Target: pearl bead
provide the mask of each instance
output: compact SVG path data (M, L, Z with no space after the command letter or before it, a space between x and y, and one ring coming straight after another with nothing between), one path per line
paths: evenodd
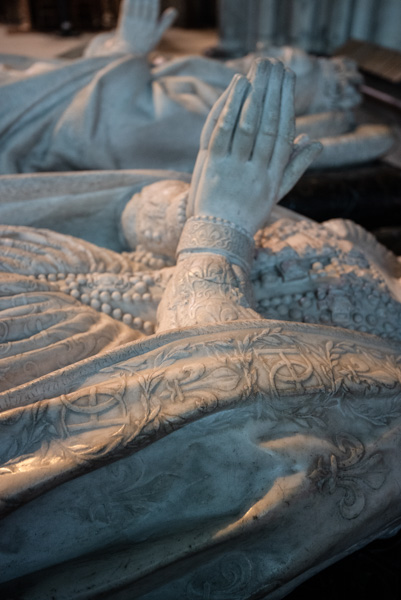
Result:
M132 296L132 300L133 302L137 302L141 300L141 298L140 294L136 293L135 292Z
M136 316L133 320L133 324L135 328L139 329L142 328L143 322L141 318L137 317Z
M56 281L56 274L52 273L48 275L48 280L51 281Z
M118 291L113 291L111 295L111 298L115 301L120 301L121 299L121 293Z
M103 303L101 306L101 311L106 314L111 314L112 308L111 310L111 306L107 303Z
M289 311L289 316L293 319L299 321L302 319L302 312L300 309L294 308Z
M117 308L113 310L112 315L114 319L120 320L122 316L122 310L119 308Z
M142 300L146 302L147 302L151 300L151 294L149 293L145 293L144 295L143 293Z
M127 313L125 313L122 318L122 320L125 324L130 325L132 324L133 319L131 314Z
M131 302L131 293L127 292L126 292L122 294L122 300L127 303Z
M88 294L84 293L81 297L81 301L85 304L89 304L90 302L90 296Z
M70 293L71 296L77 299L80 297L80 293L78 289L72 289Z
M101 305L99 300L95 298L93 298L90 303L91 307L95 309L95 310L99 310Z
M105 303L109 302L111 297L110 298L110 293L106 291L102 291L100 294L100 298L101 302Z
M146 321L143 326L144 332L146 335L150 335L153 334L154 328L153 323L149 321Z

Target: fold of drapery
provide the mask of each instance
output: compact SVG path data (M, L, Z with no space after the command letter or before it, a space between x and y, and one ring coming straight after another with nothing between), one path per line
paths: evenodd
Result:
M208 112L220 93L228 84L234 73L233 69L203 58L179 59L162 68L151 69L146 57L130 55L112 55L100 57L84 58L73 61L54 61L46 68L34 72L15 70L16 76L1 79L0 137L2 152L0 158L0 173L4 174L49 171L149 168L191 171L196 158L201 130ZM5 56L5 61L11 63L10 57Z
M19 583L29 598L37 598L62 575L77 570L83 575L54 597L73 597L80 585L85 589L87 569L98 570L107 547L108 563L93 590L116 594L126 586L138 597L172 597L172 590L184 589L174 597L196 597L206 580L223 568L225 553L241 564L240 571L259 573L257 578L243 580L234 597L247 598L256 585L267 593L297 577L317 562L325 563L392 526L398 518L399 445L401 417L401 366L399 346L369 335L326 327L270 321L249 321L173 331L103 351L1 394L2 465L0 480L4 512L3 536L17 523L32 522L33 531L27 534L22 553L35 537L36 524L46 511L55 509L58 518L47 526L63 538L63 550L55 548L52 558L54 568ZM178 575L172 564L181 559L188 567ZM306 539L312 549L307 560L301 550ZM127 561L131 566L123 577L121 562ZM9 573L13 571L18 550L10 560ZM32 571L43 568L39 554ZM195 562L199 552L203 556L202 568ZM78 549L70 540L78 538Z
M5 225L18 225L45 228L80 238L109 249L119 251L126 249L121 240L121 227L120 220L123 209L132 196L146 186L158 181L169 179L190 182L189 174L172 171L145 170L100 171L14 175L0 176L0 224Z

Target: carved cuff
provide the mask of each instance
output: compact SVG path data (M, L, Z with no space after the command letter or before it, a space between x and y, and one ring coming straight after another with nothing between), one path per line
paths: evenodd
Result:
M177 250L177 258L180 253L195 253L204 252L220 254L226 257L229 262L239 265L246 272L250 271L255 248L253 237L243 228L225 219L210 216L201 215L189 218L184 227Z

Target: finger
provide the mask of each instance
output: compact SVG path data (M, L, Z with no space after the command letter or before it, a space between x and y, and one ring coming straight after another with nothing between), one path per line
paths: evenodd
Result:
M188 203L187 206L187 216L193 215L194 200L199 180L202 174L204 164L206 157L206 150L208 149L211 137L220 116L223 110L228 97L229 96L237 81L242 76L238 75L235 75L227 88L215 103L210 111L201 133L200 146L192 177Z
M135 18L141 21L145 20L147 16L147 0L137 0L137 4L135 14Z
M160 10L160 0L145 0L145 12L146 10L145 16L147 21L156 25L159 16Z
M232 148L232 154L237 156L241 160L246 161L251 158L260 123L263 106L266 90L271 68L271 63L266 60L258 60L250 79L251 88L245 101L235 133L233 137Z
M321 152L323 148L321 142L312 142L300 148L299 151L295 152L284 172L279 191L278 197L278 201L282 199L292 188Z
M133 16L135 12L138 0L123 0L120 10L120 20L125 18L127 17L129 18Z
M192 176L191 185L187 207L187 216L193 214L194 199L199 180L203 172L203 169L206 158L206 152L209 146L210 140L219 118L225 106L227 100L239 79L244 77L235 74L230 84L217 101L216 101L209 114L202 131L200 143L200 147Z
M202 130L200 142L200 151L208 148L211 136L218 120L225 105L227 99L236 82L240 77L240 75L235 75L229 85L212 107L207 118Z
M310 144L310 139L309 135L305 133L302 133L298 135L294 141L293 148L293 154L297 153L299 150L306 146Z
M230 151L232 138L241 112L244 100L250 85L248 80L243 76L239 76L234 84L232 88L212 134L208 150L216 155L225 155Z
M262 115L260 124L253 151L253 160L258 160L265 169L271 159L276 142L277 135L279 124L282 87L282 83L284 75L284 68L281 62L275 60L271 60L271 67L269 80L267 86Z
M285 70L284 76L282 84L282 89L277 137L271 160L271 168L273 172L282 173L286 167L293 151L293 146L295 134L294 89L295 91L295 76L293 72L289 70Z
M136 7L137 0L123 0L120 9L118 17L118 21L117 28L122 28L127 19L132 19L135 11Z
M174 8L167 8L163 13L161 17L158 29L158 35L160 40L165 31L169 29L172 25L176 19L178 15L178 11Z
M128 0L127 5L127 16L131 18L136 20L142 17L143 4L143 0Z

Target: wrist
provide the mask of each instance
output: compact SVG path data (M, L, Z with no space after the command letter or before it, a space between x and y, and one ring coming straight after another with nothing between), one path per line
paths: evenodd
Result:
M177 251L177 257L181 257L186 254L193 253L211 253L223 255L230 263L237 264L246 272L250 271L255 249L253 237L249 234L247 230L235 223L221 217L208 215L198 215L189 219L184 226L178 246Z

